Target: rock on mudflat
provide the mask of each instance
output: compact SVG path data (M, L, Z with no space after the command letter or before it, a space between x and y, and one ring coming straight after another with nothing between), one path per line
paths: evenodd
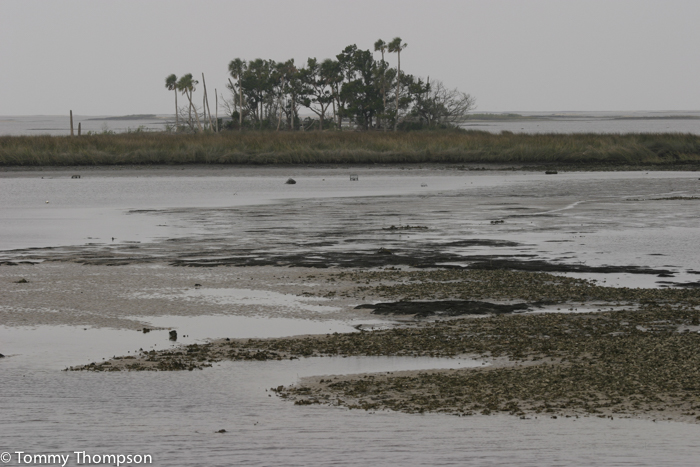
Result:
M297 183L294 179L290 178L284 183L289 184L295 184Z
M173 341L176 341L177 339L177 332L176 330L173 330L169 331L169 339Z

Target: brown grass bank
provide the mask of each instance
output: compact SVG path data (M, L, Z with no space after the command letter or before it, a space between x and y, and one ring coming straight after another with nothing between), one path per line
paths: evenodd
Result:
M700 163L700 136L689 134L515 134L509 133L495 134L479 131L427 131L410 133L356 132L312 132L300 133L278 132L255 132L187 135L160 133L136 133L92 135L78 137L58 136L0 136L0 166L57 166L149 164L318 164L427 163L472 163L625 165L696 166Z

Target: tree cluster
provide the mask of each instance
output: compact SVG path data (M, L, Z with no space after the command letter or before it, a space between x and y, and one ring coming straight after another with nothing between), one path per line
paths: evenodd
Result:
M175 128L179 131L188 130L201 132L206 130L213 131L218 131L219 127L219 122L217 117L215 123L213 122L209 105L204 74L202 74L202 78L204 86L204 95L201 109L201 113L193 101L193 95L195 87L200 82L194 79L192 74L188 74L184 75L178 79L174 73L166 77L165 84L166 89L175 92L176 123ZM186 112L177 105L177 95L178 91L188 98L188 104ZM183 120L182 126L180 120L181 116ZM209 123L207 126L207 114ZM200 115L203 117L200 121Z
M381 58L376 61L372 51L359 49L356 45L350 45L333 59L319 60L311 57L300 67L292 59L282 62L260 59L248 61L237 58L230 62L228 68L230 76L227 86L232 95L222 103L232 118L225 126L230 129L283 129L294 130L355 128L360 129L394 129L420 127L443 127L453 125L465 119L468 112L474 108L475 101L470 95L446 87L439 81L423 80L401 70L401 52L408 46L398 37L388 43L378 39L373 50L381 53ZM178 81L174 74L166 79L166 87L187 96L190 104L188 108L189 126L195 129L191 116L193 110L198 125L197 130L201 131L196 107L192 102L193 79L191 75L185 75ZM397 54L398 63L396 68L390 67L384 57L387 52ZM299 119L299 113L302 108L308 109L316 118Z

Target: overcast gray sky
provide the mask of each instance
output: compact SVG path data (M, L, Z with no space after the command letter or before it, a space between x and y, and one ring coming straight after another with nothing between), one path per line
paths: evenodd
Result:
M331 58L349 44L371 50L376 39L400 36L409 46L402 54L402 69L411 74L438 79L476 97L479 111L653 110L700 110L700 0L260 0L250 1L196 0L86 0L63 1L0 0L0 115L66 114L69 109L80 115L114 115L173 112L173 95L163 87L167 74L205 73L209 92L225 90L228 63L232 58L285 60L293 57L298 65L310 57ZM395 66L394 53L387 59Z

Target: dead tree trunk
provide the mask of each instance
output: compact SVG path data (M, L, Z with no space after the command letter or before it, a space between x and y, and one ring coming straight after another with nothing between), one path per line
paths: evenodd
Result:
M400 48L397 53L398 57L397 78L396 104L396 116L394 124L394 131L397 131L398 122L399 118L399 96L401 89L401 83L400 78L401 80L400 69Z
M177 89L175 89L175 102L176 114L175 112L176 120L176 125L175 130L177 133L179 126L179 113L177 101Z
M239 80L239 131L242 131L242 116L243 106L242 91L242 87L240 81L240 77Z
M192 101L193 94L191 89L190 91L189 89L188 98L190 105L190 121L191 119L191 111L194 110L197 126L200 132L204 131L203 130L199 117L198 112Z
M206 104L206 107L209 117L210 128L213 130L213 123L211 117L211 113L208 101L208 97L204 75L202 72L203 85L204 89L204 96Z

